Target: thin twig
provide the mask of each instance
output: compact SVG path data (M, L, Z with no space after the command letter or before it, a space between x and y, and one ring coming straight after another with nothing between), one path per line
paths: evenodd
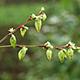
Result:
M0 43L6 39L10 34L11 33L8 34L1 39L0 42Z
M6 39L9 35L11 35L20 28L28 22L33 19L32 16L30 16L27 21L26 21L18 27L12 32L3 37L0 41L0 43ZM42 15L40 14L44 14L44 12L40 12L37 16Z
M46 44L38 45L21 45L17 44L16 47L45 47L46 49L50 48L45 45ZM70 48L70 45L69 44L64 46L58 47L53 47L53 49L57 49L60 50L64 48ZM13 46L11 45L2 45L4 46L0 46L0 48L8 48Z

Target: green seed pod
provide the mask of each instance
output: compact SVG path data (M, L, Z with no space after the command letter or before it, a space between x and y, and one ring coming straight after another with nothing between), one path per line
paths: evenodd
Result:
M43 14L43 20L44 22L47 17L46 14Z
M52 50L48 49L46 52L47 57L50 61L52 57Z
M15 49L16 45L16 38L12 33L10 40L10 43Z
M23 48L19 51L18 56L19 60L20 60L26 55L26 51L29 49L25 47L21 47Z
M67 52L69 59L72 60L74 51L72 48L69 48Z
M26 29L23 29L21 26L20 31L21 35L23 38L26 32Z
M37 19L37 21L35 18L35 27L38 32L40 31L42 24L42 23L41 19Z
M24 37L24 36L26 32L27 29L28 31L28 27L24 26L23 25L20 29L21 36Z
M64 53L64 57L67 58L68 58L67 51L66 49L62 49Z
M60 50L58 53L58 57L61 63L63 63L64 59L64 54L63 50Z

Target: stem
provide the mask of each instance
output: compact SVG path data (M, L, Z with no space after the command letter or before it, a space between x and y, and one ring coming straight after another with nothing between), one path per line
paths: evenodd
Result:
M46 49L50 48L45 45L46 44L38 45L18 45L17 43L16 47L45 47ZM60 50L64 48L71 48L69 47L70 45L69 44L64 46L58 47L52 47L55 49L59 49ZM12 45L2 45L4 46L0 46L0 48L5 48L12 47Z
M8 34L1 39L0 42L0 43L6 39L10 34L11 33Z
M55 49L59 49L60 50L64 48L70 48L70 44L67 44L67 45L59 47L52 47Z
M17 43L16 47L39 47L36 45L18 45ZM0 48L8 48L13 46L11 45L4 45L0 46Z
M33 19L34 18L29 17L27 21L22 24L18 27L12 32L10 33L12 34L24 25L29 21Z
M46 45L42 44L44 45L18 45L17 43L16 47L46 47ZM0 48L5 48L12 47L12 45L4 45L0 46Z
M18 27L12 32L3 37L0 41L0 43L6 39L9 35L11 35L20 28L24 25L29 21L33 19L32 16L30 16L27 21L26 21ZM40 12L37 16L42 15L40 14L44 14L44 12Z
M0 46L0 48L8 48L13 46L10 45L2 45L4 46Z
M20 28L24 25L29 21L33 19L34 18L29 18L28 20L18 27L13 31L14 32L9 33L0 40L0 43L6 39L9 35L11 35Z

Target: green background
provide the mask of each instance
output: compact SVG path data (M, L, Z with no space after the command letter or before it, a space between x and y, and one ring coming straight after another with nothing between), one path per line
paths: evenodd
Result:
M27 45L25 44L32 45L38 45L43 44L47 41L50 41L53 46L63 46L69 42L70 41L74 42L77 46L80 46L80 0L28 0L30 1L26 0L0 0L0 39L5 36L8 32L9 29L13 27L14 29L16 28L27 20L29 16L33 13L38 14L41 8L41 7L45 7L45 11L44 12L46 13L47 17L46 21L43 22L42 28L40 32L38 33L35 28L33 20L27 23L26 26L30 27L26 34L25 37L22 38L18 29L18 31L14 33L17 39L17 43ZM52 60L50 62L46 57L46 51L41 48L29 48L27 52L25 57L20 61L19 62L18 55L18 50L19 52L20 48L0 48L0 80L80 80L80 54L75 51L73 58L73 59L71 62L69 59L65 59L63 63L60 63L57 54L59 50L54 49L53 52ZM5 45L10 44L9 42L9 38L5 39L0 45Z

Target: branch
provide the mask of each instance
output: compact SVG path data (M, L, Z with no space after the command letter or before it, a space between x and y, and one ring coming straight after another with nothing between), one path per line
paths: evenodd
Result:
M45 44L39 45L22 45L16 44L16 38L13 33L17 31L19 28L22 36L23 38L27 29L28 31L28 29L25 25L26 23L33 19L35 20L35 27L38 32L40 31L42 24L42 19L44 22L47 17L45 13L42 11L44 11L44 7L42 7L40 12L36 17L35 14L31 14L33 15L29 17L27 21L26 21L18 27L17 28L13 30L13 29L12 27L9 31L11 32L9 33L0 40L0 43L5 40L8 36L12 36L10 38L10 44L12 45L4 45L0 46L0 48L5 48L14 47L12 48L18 47L22 49L18 52L18 57L20 61L26 54L27 49L28 51L28 47L41 47L45 49L46 49L46 54L48 59L51 60L52 56L52 49L58 49L59 50L58 55L59 60L62 62L64 61L64 58L69 58L71 61L73 57L74 50L78 50L76 51L80 53L80 47L76 47L75 44L70 41L69 40L68 44L65 45L60 47L53 47L48 40Z
M49 49L49 47L48 46L44 44L40 45L22 45L16 44L16 47L46 47L44 48ZM60 50L64 48L70 48L70 44L67 45L59 47L53 47L53 49L57 49ZM11 45L4 45L0 46L0 48L5 48L14 47ZM80 48L80 47L76 47L76 48Z
M11 33L8 34L1 39L0 42L0 43L6 39L10 34Z
M21 45L17 44L16 47L46 47L46 45L45 44L39 45ZM14 47L11 45L4 45L0 46L0 48L5 48Z
M19 29L28 22L33 19L32 16L30 16L27 21L26 21L14 30L13 32L9 33L0 40L0 43L4 41L7 37L11 35L16 31ZM38 15L44 14L44 12L40 12L37 16L40 16Z

